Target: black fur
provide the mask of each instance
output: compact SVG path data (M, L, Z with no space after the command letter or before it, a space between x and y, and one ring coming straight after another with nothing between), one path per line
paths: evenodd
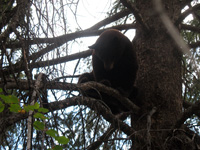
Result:
M112 29L104 31L97 40L96 43L89 47L89 48L93 49L92 59L93 71L90 73L86 73L79 77L79 83L83 83L89 81L95 81L100 82L106 85L116 89L123 95L127 97L131 96L132 97L135 88L133 87L135 81L138 68L136 53L134 48L130 40L125 36L117 30ZM113 113L118 113L120 112L114 110L118 105L120 108L120 104L118 102L115 104L110 104L110 100L113 98L108 98L108 96L103 95L103 100L110 108Z

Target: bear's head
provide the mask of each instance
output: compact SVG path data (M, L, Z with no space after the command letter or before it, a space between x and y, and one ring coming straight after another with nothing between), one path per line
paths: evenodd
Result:
M95 43L91 46L89 46L89 48L94 50L94 54L103 62L105 70L109 70L113 69L114 65L119 61L122 56L123 58L123 54L126 49L126 46L131 44L131 43L127 37L117 30L113 29L109 29L111 30L107 30L101 34Z

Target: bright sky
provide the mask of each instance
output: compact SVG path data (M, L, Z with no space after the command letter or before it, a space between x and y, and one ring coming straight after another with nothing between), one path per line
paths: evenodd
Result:
M112 8L114 0L81 0L79 3L77 11L78 22L81 28L84 29L91 27L91 26L105 18L107 15L106 13Z
M83 30L89 28L107 17L108 17L107 12L112 9L113 5L113 3L117 0L80 0L78 6L75 19L74 15L70 9L67 14L68 15L67 18L69 21L69 28L74 32L78 29L76 28L80 28ZM79 39L75 39L79 42L76 43L73 43L71 48L69 49L69 53L76 53L85 50L87 50L89 46L95 43L95 42L98 37L93 37L88 37ZM134 31L126 33L126 34L129 38L131 41L133 38L133 32ZM67 66L70 71L70 74L72 74L74 65L72 65ZM84 69L83 68L87 65L82 64L79 66L84 72ZM74 61L76 63L77 61L78 60Z
M79 27L83 30L89 28L107 17L108 17L107 12L112 9L113 5L113 3L117 0L80 0L77 10L77 17L76 19L72 13L68 13L68 18L70 18L70 29L71 27L74 32ZM80 40L82 40L81 45L77 45L79 46L78 49L72 51L74 52L71 53L77 52L81 50L85 50L96 41L97 37L88 37L86 38ZM130 35L130 33L125 34L130 38L131 41L133 37L133 31ZM74 24L74 28L73 26Z
M77 10L77 18L75 18L71 11L70 13L69 11L68 18L70 18L70 29L71 27L73 31L76 31L77 28L81 28L83 30L89 28L107 17L107 15L106 13L112 8L114 0L80 0ZM81 39L81 45L76 45L78 46L76 50L73 50L73 54L75 51L77 52L81 50L85 50L96 41L97 37L86 37L88 38ZM74 44L73 47L75 46ZM74 26L76 27L73 27Z

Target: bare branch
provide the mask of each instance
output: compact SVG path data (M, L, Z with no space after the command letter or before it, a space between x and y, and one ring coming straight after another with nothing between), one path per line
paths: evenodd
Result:
M112 134L115 130L112 126L110 127L109 127L105 133L96 141L92 143L92 144L87 147L87 150L93 150L98 148L102 143L104 141L108 140L108 139Z
M180 27L182 30L189 30L193 32L200 33L200 28L198 27L197 27L190 25L185 24L181 24Z
M65 44L62 42L57 42L57 43L50 45L36 53L33 54L28 58L34 61L30 64L31 69L32 68L36 68L49 66L62 63L65 62L81 58L84 58L91 55L91 50L86 51L70 55L71 56L66 56L64 57L51 60L36 62L33 62L37 59L41 56L49 52L57 47L62 46L60 45ZM45 42L45 40L55 40L62 41L62 39L63 39L67 40L64 42L66 42L73 39L81 37L85 37L94 35L98 35L102 33L104 31L111 28L106 28L108 29L96 30L86 30L69 34L66 35L61 37L58 37L58 39L54 38L48 39L49 38L40 39L41 41L39 42ZM13 72L17 72L22 71L25 69L25 64L21 62L19 62L12 66L14 67ZM123 25L112 27L112 28L121 30L130 28L134 29L136 25L132 24L126 24L128 25ZM7 74L10 72L10 69L4 68L4 73ZM0 74L1 76L1 72Z
M115 14L114 15L107 18L101 21L94 25L95 26L90 27L90 30L95 30L100 28L104 26L117 20L129 15L131 13L130 10L124 10L120 12Z
M183 106L186 110L192 106L194 104L187 101L183 101ZM195 115L199 117L200 119L200 110L199 110L195 112Z
M97 113L101 114L107 121L111 123L112 127L116 128L114 129L118 129L120 128L123 132L129 136L133 136L135 135L135 131L129 126L123 122L123 121L119 119L114 115L104 106L97 100L92 98L86 97L74 97L72 98L67 98L67 99L56 102L53 102L49 104L49 109L52 110L58 110L69 107L70 106L82 105L86 105L87 106L93 110L97 111Z
M140 24L142 27L144 31L148 33L149 31L149 27L145 23L140 13L139 14L139 10L134 6L136 5L134 5L130 2L129 2L126 0L120 0L122 4L126 7L132 12L136 19Z
M181 3L182 1L181 8L183 8L187 5L191 3L193 0L182 0Z
M177 121L174 126L173 129L175 129L180 128L183 123L194 114L196 114L198 112L199 114L200 102L200 101L198 101L196 102L185 111Z
M32 60L35 60L46 53L47 53L56 48L57 47L58 47L69 41L73 40L77 38L93 36L99 35L107 29L111 29L109 28L107 28L102 30L98 30L88 29L83 31L79 31L72 33L71 33L64 35L52 38L41 38L33 39L32 42L28 44L47 43L55 43L51 45L30 56L31 61ZM123 25L119 26L114 26L111 28L117 29L121 29L121 30L129 28L135 28L135 26L133 25ZM34 40L34 43L31 43L33 42Z
M188 9L180 15L178 19L177 19L175 24L178 25L189 15L193 12L199 10L200 8L200 4L198 4Z
M197 41L197 42L189 44L191 48L195 48L200 47L200 41Z
M104 134L99 138L98 139L98 140L92 143L92 144L87 147L87 150L93 150L98 148L104 141L108 141L108 139L112 134L115 130L111 125ZM118 119L123 120L127 118L130 114L131 113L127 112L129 113L125 112L116 116L118 117L116 118L120 118Z
M27 113L29 113L28 118L28 122L27 129L28 127L27 140L27 149L30 150L32 149L32 143L33 127L33 111L31 110ZM40 83L42 82L42 75L44 74L40 73L37 78L36 82L35 83L34 89L31 99L31 104L29 105L34 105L36 101L36 99L37 91L38 91L40 87Z
M191 105L192 107L192 103L191 103L187 101L183 101L183 107L186 109L190 107Z
M8 35L14 30L12 29L16 29L18 25L19 18L18 13L16 13L11 20L11 21L8 25L6 30L2 33L0 35L0 41L4 41L4 39L5 39L10 36Z
M135 136L135 131L129 126L117 117L114 115L97 100L92 98L86 97L82 97L78 96L76 97L68 98L64 100L57 101L55 102L49 103L49 109L52 111L63 109L71 106L82 105L83 105L87 106L93 110L97 111L97 113L101 114L107 121L111 123L112 127L116 129L120 129L126 134L129 136ZM9 125L11 125L16 122L21 120L23 117L24 119L29 116L27 115L21 115L21 113L18 117L13 120L11 118L14 116L10 115L8 116L7 121L8 122L4 122L4 124ZM16 115L15 113L14 115Z
M85 58L91 55L92 54L92 50L87 50L82 52L81 52L70 55L64 56L66 57L62 57L55 59L46 61L42 61L31 64L31 67L34 68L44 67L58 64L62 63L67 62L81 58Z
M82 31L78 31L73 33L71 33L64 35L52 38L34 38L34 39L30 41L30 44L47 43L55 43L59 42L64 43L66 42L77 38L91 36L96 35L102 32L95 32L94 30L100 29L99 28L104 26L117 20L128 15L129 13L130 15L130 11L129 10L125 10L123 11L122 11L114 15L103 20L99 22L93 26L87 29Z
M81 52L70 55L63 57L62 57L55 59L44 61L34 62L30 64L30 67L33 68L45 67L58 64L74 60L81 58L84 58L90 56L92 54L92 50L87 50L82 52ZM23 64L19 66L19 64L12 65L13 67L13 72L23 71L25 68L25 64ZM6 69L8 68L5 68L4 71L5 74L9 74L10 70L10 68ZM1 72L0 74L1 76Z
M42 55L43 55L58 47L71 40L74 40L80 36L78 34L76 37L75 35L73 39L65 39L64 43L59 41L57 41L59 37L49 38L34 38L34 39L29 41L29 45L45 43L45 41L47 41L52 45L50 45L45 48L39 51L44 51L42 52L38 52L30 56L30 60L31 59L35 60L36 59ZM113 29L124 30L127 29L135 29L136 27L136 25L134 24L122 24L124 25L120 25L112 26L112 30ZM10 48L14 49L21 48L21 43L17 42L13 42L9 41L6 44L6 48ZM86 34L79 37L83 37L94 36L99 35L99 34L107 29L111 29L111 28L106 28L100 32L95 32L97 33L91 34L90 31L96 30L94 29L90 29L92 30L86 32L84 33ZM65 34L66 38L67 38L68 34ZM78 33L76 32L74 33L70 33L73 34ZM55 42L54 44L51 42ZM99 26L98 24L97 26ZM96 28L95 26L94 28Z
M150 132L151 128L151 121L152 115L156 112L156 108L154 106L153 108L149 113L147 116L147 150L151 150L151 136Z
M106 86L100 83L96 82L88 82L76 85L76 84L65 83L61 82L47 82L46 84L46 88L49 89L66 90L74 90L78 91L79 89L85 91L94 88L101 92L103 92L108 95L113 97L120 101L123 105L129 108L129 110L133 111L134 113L138 113L140 109L140 108L131 102L128 98L124 97L116 90L112 88ZM18 88L16 84L14 86L14 83L8 83L6 86L7 89L12 88ZM27 88L28 90L28 83L24 81L23 80L21 84L20 82L17 84L23 85L22 88ZM1 82L0 84L1 86ZM41 86L42 88L42 85Z
M124 97L116 90L112 88L106 86L97 82L95 82L91 81L93 82L88 82L78 85L77 86L81 89L85 91L90 89L93 88L97 89L98 91L103 92L108 95L113 97L120 101L121 103L122 104L130 110L134 112L134 113L138 113L140 109L137 105L133 104L128 98Z
M4 132L5 134L6 129L17 122L21 121L19 120L27 119L28 117L28 113L24 114L15 113L9 114L7 112L7 116L5 115L2 117L0 117L0 127L1 125L0 132L0 137Z
M30 42L29 44L47 43L62 43L62 44L75 39L78 38L84 37L95 36L100 34L107 29L111 29L109 28L108 28L100 30L94 29L95 27L96 29L96 26L92 26L94 27L81 31L75 31L77 32L67 34L52 38L35 38L31 41ZM121 28L126 29L128 28L126 27L133 28L136 26L132 25L128 25L130 26L124 25L120 25ZM119 26L115 26L111 27L116 29Z

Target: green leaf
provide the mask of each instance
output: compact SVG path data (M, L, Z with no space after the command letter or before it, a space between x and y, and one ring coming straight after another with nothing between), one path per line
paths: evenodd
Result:
M61 144L67 144L69 141L69 139L64 136L62 136L54 138Z
M35 121L33 125L36 130L44 130L45 126L45 124L44 123L39 121Z
M30 110L33 111L36 109L36 110L39 109L40 105L39 106L38 102L37 102L33 105L24 106L25 111L29 112Z
M58 136L58 132L53 129L49 129L51 130L46 131L46 134L52 137L56 138Z
M37 101L34 105L34 109L39 109L40 107L39 103Z
M35 113L34 116L34 118L39 118L43 120L45 119L49 119L43 115L45 114L39 113Z
M19 104L11 104L9 108L11 112L13 112L18 113L21 109L22 111L22 109Z
M3 99L5 103L11 104L16 103L14 104L19 103L18 98L16 96L12 95L7 95L9 96L4 95L0 95L0 99L1 97Z
M28 106L25 106L24 104L24 110L27 112L29 112L29 110Z
M2 88L0 88L0 93L3 92Z
M3 111L5 107L5 106L0 100L0 112L4 112Z
M24 106L25 111L29 112L30 111L34 111L35 106L33 105L27 105L29 106Z
M49 110L45 108L40 108L39 107L38 112L45 113L49 112Z

